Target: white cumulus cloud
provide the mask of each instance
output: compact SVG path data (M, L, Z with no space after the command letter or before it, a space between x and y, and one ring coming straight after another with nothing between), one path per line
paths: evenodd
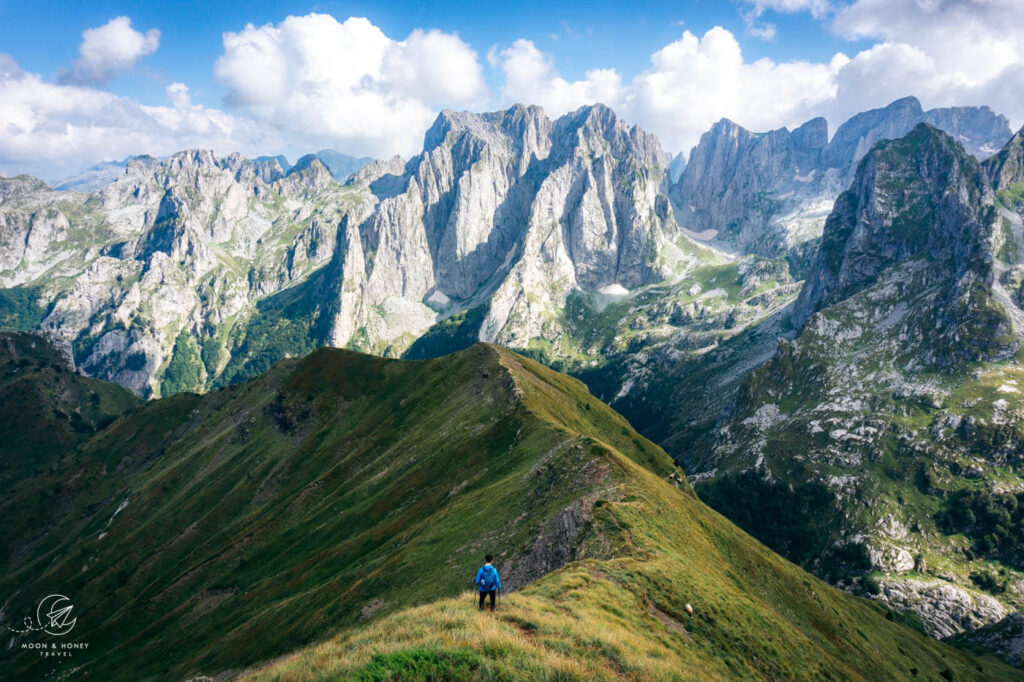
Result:
M144 153L163 155L191 147L209 148L219 153L238 151L250 155L285 152L292 157L325 147L381 157L418 152L425 131L442 108L485 108L492 105L477 53L455 34L416 28L403 41L390 38L365 18L351 18L341 23L327 15L313 14L223 34L223 53L214 65L215 77L228 88L223 110L195 104L187 83L173 82L165 88L166 104L146 105L98 87L157 47L160 32L137 33L126 18L117 18L100 28L86 30L78 61L52 81L22 70L11 55L0 54L0 169L7 173L30 172L51 180L69 175L97 161Z
M0 54L0 167L8 174L27 172L52 180L77 172L96 161L143 153L161 155L196 146L211 147L223 152L238 150L255 151L280 143L281 139L270 139L252 122L220 111L191 104L187 89L181 83L169 86L166 93L173 106L144 106L130 99L96 88L47 82L41 76L23 71L10 56Z
M1013 128L1024 122L1024 2L1014 0L859 0L847 4L822 0L751 0L741 8L763 29L769 25L756 22L767 12L806 12L822 22L822 28L851 39L875 41L873 45L849 56L839 51L826 61L746 59L734 34L718 26L699 36L689 31L651 55L650 67L626 83L614 69L591 70L579 81L562 78L552 57L539 51L531 41L521 40L504 49L493 48L488 57L504 73L503 104L519 101L543 104L553 116L583 104L604 101L628 119L657 134L668 151L688 151L710 125L724 116L756 131L797 125L816 115L827 116L832 131L851 115L915 94L925 107L987 105L1008 117Z
M391 39L365 18L352 17L341 23L329 15L312 14L300 17L291 16L276 25L248 26L236 33L224 33L224 54L216 61L215 76L228 87L226 105L310 148L328 144L351 153L384 156L396 153L411 154L420 148L423 134L441 107L481 107L489 97L476 52L456 35L436 31L415 30L402 42Z
M583 105L600 102L615 108L621 115L658 135L667 150L688 150L709 126L724 116L756 129L799 124L836 95L835 73L849 60L839 55L829 63L792 62L780 63L765 59L745 63L738 41L730 31L716 26L700 37L686 30L680 38L652 54L650 67L626 84L614 69L597 69L587 72L584 79L570 82L559 75L552 58L540 52L531 41L519 40L506 50L491 50L491 61L504 72L503 105L518 101L542 105L550 115L556 116Z
M1024 120L1024 3L1013 0L749 0L739 6L761 23L773 13L806 12L832 34L869 43L868 48L818 61L747 59L736 36L720 26L699 34L688 31L651 54L648 67L627 79L609 63L595 64L576 79L562 76L555 59L526 38L491 48L486 58L502 83L494 93L485 84L478 52L454 33L416 28L402 40L387 35L367 19L312 14L223 34L223 53L214 65L215 78L227 88L223 109L198 105L186 83L173 82L165 88L165 102L148 106L98 87L158 47L159 31L136 32L125 16L84 32L78 61L52 81L22 70L12 56L0 54L0 168L9 174L28 171L53 180L97 161L139 153L164 154L199 145L223 153L287 153L290 157L324 147L379 157L419 152L423 135L441 108L484 110L520 103L541 104L551 117L599 101L615 108L625 119L657 134L668 152L688 151L715 121L725 116L755 131L797 125L814 116L826 115L832 130L852 114L916 94L925 107L988 104L1018 128Z
M652 55L651 68L634 79L624 113L640 124L658 133L667 150L688 150L715 121L727 117L756 130L797 125L813 115L826 102L835 96L835 74L844 66L845 58L839 55L827 64L802 61L778 62L765 58L750 62L744 60L739 44L732 33L720 27L714 27L700 38L689 32Z
M917 94L926 106L946 106L968 104L986 104L1010 117L1018 126L1024 117L1022 71L1024 67L1024 3L1017 0L859 0L839 10L829 27L835 32L850 39L876 39L878 43L854 57L841 82L836 109L837 114L852 114L858 97L868 106L877 106L890 99L907 94Z
M151 29L143 33L132 29L130 17L122 16L112 19L102 26L85 30L82 35L83 39L79 47L79 58L75 61L70 70L63 71L59 76L61 82L73 84L86 84L99 85L107 82L120 73L130 69L144 56L154 52L159 48L160 34L159 29Z
M618 106L624 93L621 78L614 69L595 69L587 72L583 80L569 82L558 75L553 58L541 52L532 41L520 39L504 50L491 49L488 60L504 74L504 85L501 92L504 103L522 102L541 105L550 116L558 116L586 104L601 102L613 107Z

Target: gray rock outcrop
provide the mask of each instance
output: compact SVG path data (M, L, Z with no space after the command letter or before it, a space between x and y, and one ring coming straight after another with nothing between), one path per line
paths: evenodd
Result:
M853 181L860 161L879 141L901 138L923 121L949 133L978 159L986 158L1004 146L1012 134L1007 119L985 107L957 107L924 111L916 97L906 97L882 108L859 113L838 127L830 142L825 119L812 119L792 132L785 128L765 133L753 133L725 119L702 136L672 193L678 207L680 224L703 238L740 252L774 256L798 250L799 245L820 235L835 198Z

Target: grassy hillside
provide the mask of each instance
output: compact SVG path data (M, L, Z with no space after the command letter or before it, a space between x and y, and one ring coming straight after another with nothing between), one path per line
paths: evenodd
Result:
M133 394L117 385L79 375L69 368L64 357L42 336L29 333L0 333L0 492L0 566L5 574L35 545L42 541L54 507L60 504L59 472L68 471L76 448L118 417L141 403Z
M46 488L61 502L27 524L40 539L3 564L4 613L30 613L40 595L54 591L71 596L82 617L74 635L91 646L74 660L88 679L164 679L248 664L286 652L337 627L418 602L458 593L470 580L482 554L492 550L507 566L505 583L512 588L576 558L609 555L614 550L589 520L594 499L617 497L615 474L599 452L613 446L666 476L675 468L660 450L634 433L623 419L591 397L580 383L484 345L453 356L425 362L397 362L329 348L280 364L257 380L201 396L182 394L149 403L116 422L30 481ZM15 654L13 665L0 666L0 677L14 672L34 676L46 669L45 661Z
M599 505L594 518L615 541L615 558L577 561L505 598L497 614L477 613L470 594L409 609L364 626L346 629L330 639L249 674L247 680L523 679L576 680L609 679L1011 679L1022 675L989 658L977 659L913 630L873 603L843 594L775 555L693 497L611 448L602 454L623 477L622 497Z
M57 592L71 596L80 620L68 640L90 643L65 665L14 648L4 651L0 679L37 678L59 669L78 680L180 679L255 665L315 643L257 676L292 678L404 679L413 674L471 678L705 677L953 677L1014 676L1015 672L990 659L979 660L888 619L880 607L843 595L776 556L698 501L667 456L586 391L580 382L494 346L478 345L453 355L422 362L387 360L329 348L280 364L256 380L200 396L183 394L146 404L122 416L51 467L26 479L50 487L59 503L45 509L35 540L2 564L3 614L29 614L41 595ZM519 588L494 620L481 622L462 594L484 552L496 554L506 588Z

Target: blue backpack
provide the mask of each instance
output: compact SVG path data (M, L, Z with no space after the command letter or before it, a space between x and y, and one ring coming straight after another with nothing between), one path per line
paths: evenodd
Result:
M480 591L488 592L494 589L496 583L495 578L495 572L493 568L485 565L482 569L482 573L480 577L479 587Z

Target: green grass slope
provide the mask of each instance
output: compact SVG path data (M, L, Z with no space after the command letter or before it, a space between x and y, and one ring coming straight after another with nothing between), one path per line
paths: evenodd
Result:
M4 618L32 613L39 596L57 592L71 597L80 621L66 640L90 643L65 664L22 651L16 638L2 655L0 679L39 678L56 671L75 679L119 680L178 679L248 667L320 641L259 675L273 678L386 679L462 677L584 679L596 677L909 678L1012 676L1016 673L991 659L977 659L888 619L883 608L839 593L781 559L699 502L667 456L573 379L494 346L479 345L452 355L422 362L387 360L329 348L280 364L259 379L200 396L185 393L147 404L126 414L31 480L50 486L60 503L50 506L40 538L4 564L0 588ZM496 553L506 588L519 588L496 619L481 622L461 595L485 551ZM697 607L692 619L684 613L687 601Z
M514 588L574 558L609 555L614 550L588 522L594 499L616 497L614 474L599 451L612 446L665 475L675 470L659 449L636 434L623 419L590 396L581 383L485 345L427 362L399 362L329 348L280 364L259 379L202 396L182 394L149 403L107 428L31 481L48 488L60 503L31 525L42 538L6 564L0 586L5 614L31 613L39 596L58 591L71 597L82 616L74 634L91 647L74 660L78 675L88 679L170 679L252 663L288 651L346 623L464 589L483 553L492 550L510 566L504 581ZM0 671L32 676L47 671L47 662L15 651Z
M30 333L0 333L0 520L0 567L6 572L43 538L53 508L61 503L58 472L66 471L76 449L101 429L142 402L132 394L118 385L82 376L70 370L64 357L42 336Z
M477 612L470 593L405 610L364 626L346 628L332 638L251 672L244 680L463 680L843 679L1015 679L1022 674L990 658L976 658L897 622L891 614L873 603L843 594L779 557L698 501L687 489L679 489L611 447L601 453L621 477L622 497L598 506L594 522L606 530L617 549L613 558L578 560L505 598L496 614Z

